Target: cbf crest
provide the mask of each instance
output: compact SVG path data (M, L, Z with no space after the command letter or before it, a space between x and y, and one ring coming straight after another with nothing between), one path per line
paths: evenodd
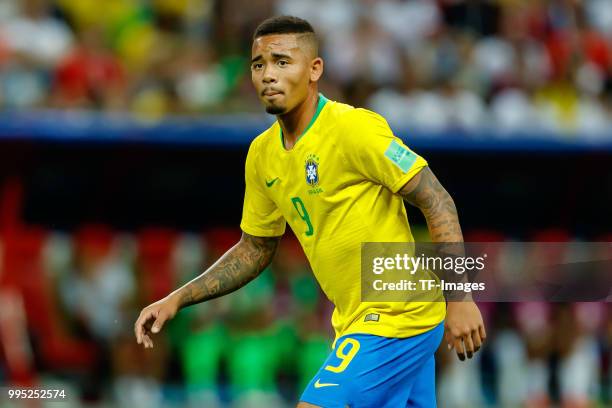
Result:
M311 153L307 158L305 164L305 170L306 180L307 184L313 187L318 186L319 182L319 157Z

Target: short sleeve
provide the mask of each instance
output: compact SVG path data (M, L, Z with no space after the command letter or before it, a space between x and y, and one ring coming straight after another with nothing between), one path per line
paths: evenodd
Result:
M355 109L346 113L341 119L340 125L343 129L342 143L347 162L356 171L368 179L385 186L395 193L399 190L427 164L426 160L407 147L402 140L395 136L384 118L377 114L365 109Z
M257 139L250 146L246 161L245 170L245 192L241 225L241 229L248 234L263 237L280 236L284 234L286 226L286 222L280 211L276 205L265 193L263 186L264 180L259 175L257 169L257 157L258 153L257 144Z

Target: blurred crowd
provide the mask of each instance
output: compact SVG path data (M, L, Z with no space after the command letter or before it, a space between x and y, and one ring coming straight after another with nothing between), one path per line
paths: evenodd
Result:
M320 88L329 98L371 108L385 115L392 123L430 131L472 131L485 128L508 133L573 134L593 138L612 139L612 0L0 0L0 110L58 109L127 112L152 120L170 116L262 111L249 80L251 34L260 21L274 14L292 14L308 19L319 33L326 72ZM232 295L182 310L155 339L155 348L147 351L137 345L131 329L140 309L196 276L240 238L238 229L220 229L192 235L154 228L123 236L105 226L84 226L68 234L20 226L12 231L5 224L0 236L0 384L33 384L66 389L74 405L127 406L286 407L291 405L329 353L333 334L330 327L331 304L324 298L295 239L286 236L272 265L256 280ZM543 407L587 407L612 403L612 310L607 303L530 303L481 304L489 335L488 345L472 360L460 363L443 343L437 355L438 393L444 407L514 406ZM426 240L427 230L415 227L414 236ZM510 239L480 235L479 242Z
M135 342L133 326L140 310L199 274L240 239L240 230L211 230L201 236L156 229L146 230L134 235L116 234L105 226L94 225L81 228L70 236L32 228L5 234L0 241L3 255L0 272L0 385L34 385L65 389L73 405L151 407L174 406L194 406L219 407L230 401L234 406L255 407L281 407L305 386L328 354L332 335L329 325L331 305L323 299L296 240L285 239L272 266L244 289L226 297L182 310L154 339L155 348L146 350Z
M256 24L274 14L292 14L308 19L319 33L326 72L320 88L328 97L378 111L393 123L431 131L489 129L504 132L579 133L582 137L609 138L612 119L612 3L608 0L266 0L256 2L248 0L104 0L3 0L0 4L0 105L5 109L58 108L127 111L153 119L169 114L190 114L261 111L250 84L249 65L251 37Z
M133 234L119 234L104 226L89 224L68 235L31 227L3 234L1 242L0 287L0 384L34 385L67 390L71 406L192 407L290 407L328 355L333 335L330 328L331 307L315 282L297 241L291 236L284 237L273 263L260 277L232 295L184 309L154 337L155 348L146 350L136 344L132 326L141 309L199 274L239 239L238 229L214 229L201 234L184 234L162 229L149 229ZM480 303L488 333L488 343L473 359L461 363L443 341L437 354L438 395L444 407L592 407L611 402L612 314L608 303L579 303L571 304L530 302L522 303ZM425 226L414 228L416 238L428 236ZM466 235L483 239L478 231Z

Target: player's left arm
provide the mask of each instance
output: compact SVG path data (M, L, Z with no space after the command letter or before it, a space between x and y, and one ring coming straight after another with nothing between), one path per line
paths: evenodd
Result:
M463 237L455 204L452 198L438 180L429 167L425 166L400 189L398 193L410 204L420 209L425 216L432 241L438 243L454 244L463 243ZM481 313L470 296L460 301L449 301L447 305L447 315L445 321L445 337L450 349L454 348L460 360L464 361L466 354L469 359L479 350L486 337L485 329Z

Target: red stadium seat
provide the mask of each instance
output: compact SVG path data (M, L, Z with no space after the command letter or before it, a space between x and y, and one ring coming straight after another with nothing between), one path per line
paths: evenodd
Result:
M559 264L564 262L569 248L568 244L572 239L568 231L561 229L546 229L535 232L532 237L531 242L546 243L545 245L538 245L532 254L534 261L537 260L537 265L550 265Z
M147 229L139 233L138 238L138 249L137 266L143 297L142 301L147 304L153 302L162 298L172 291L175 287L177 279L174 262L173 253L177 240L177 234L173 231L162 229Z
M485 273L478 280L487 282L488 294L495 293L497 285L497 279L496 275L500 256L503 254L504 248L503 242L507 241L507 237L498 231L481 229L469 230L464 235L464 239L466 243L479 243L478 250L487 255L486 266ZM491 323L497 307L496 303L491 301L480 302L478 304L485 322L487 326Z
M0 315L0 361L6 369L8 383L12 385L27 386L33 386L37 381L29 338L27 331L27 325L22 296L15 288L6 287L0 288L0 309L2 312Z
M204 242L206 242L212 258L216 258L224 253L239 241L241 237L241 231L237 228L215 228L204 232Z
M38 339L43 361L49 368L62 369L71 368L86 369L91 367L96 357L96 349L93 344L72 339L62 329L60 322L59 313L53 300L53 287L43 266L42 251L46 236L46 232L36 228L30 228L13 232L10 236L5 237L4 265L5 275L4 284L15 288L21 293L24 303L29 331Z
M96 224L89 224L83 226L76 231L73 238L76 247L75 249L77 254L89 254L93 256L104 256L108 255L112 248L112 246L115 236L113 231L107 226Z
M534 233L531 240L534 242L547 242L552 243L556 242L561 243L565 243L571 241L572 238L568 231L563 229L551 228L553 229L545 229L537 231Z

